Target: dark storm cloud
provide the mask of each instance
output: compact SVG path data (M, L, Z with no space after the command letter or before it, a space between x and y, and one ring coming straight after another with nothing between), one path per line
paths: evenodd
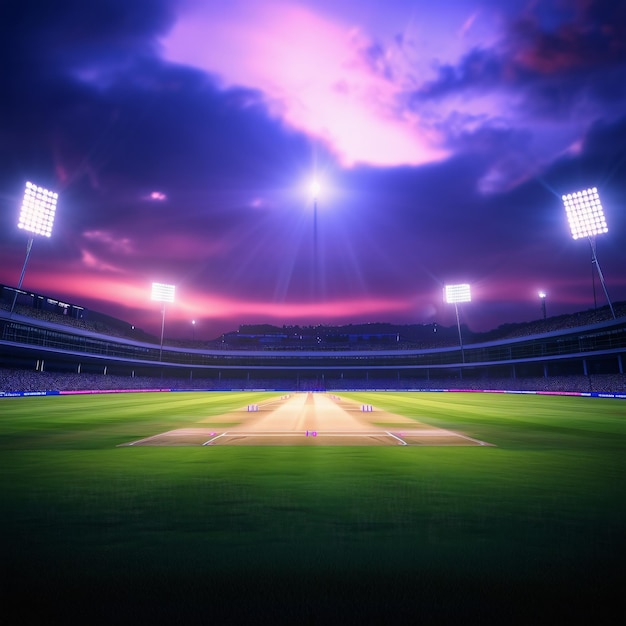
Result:
M623 64L626 59L626 6L623 2L597 1L574 3L574 9L565 22L552 26L556 6L533 5L533 11L511 21L502 39L497 46L488 48L474 48L462 57L457 64L443 64L438 67L436 79L423 83L412 95L413 105L462 93L523 89L526 95L521 102L511 101L511 106L522 106L534 114L557 117L567 113L577 99L584 97L607 103L623 102L626 95L626 71Z
M549 116L565 115L575 102L584 99L615 106L623 106L626 96L626 70L624 66L626 59L626 6L623 2L601 1L574 3L575 11L569 20L552 29L543 28L539 17L527 15L511 24L509 36L510 55L520 81L529 83L533 97L528 102L533 108L534 112Z
M511 23L510 33L519 64L540 74L566 73L573 70L578 72L582 68L595 68L615 66L626 60L626 5L618 0L599 0L585 1L579 0L572 3L572 15L569 19L553 28L547 28L541 23L541 5L537 6L538 15L527 14Z
M623 209L626 204L626 188L623 183L626 179L626 115L613 123L598 122L591 127L581 147L579 154L567 156L557 161L545 172L543 179L549 182L551 187L560 198L561 194L573 192L577 187L596 186L602 195L603 203L611 231L619 233L626 233L626 214Z
M3 3L0 14L1 45L4 52L10 53L11 63L6 66L2 76L27 82L32 78L25 71L41 76L50 76L73 68L88 67L91 62L100 65L119 64L140 54L153 55L157 48L155 37L167 30L174 18L172 0L93 0L87 3L80 0L60 0L53 2L42 0L23 0Z
M496 51L492 50L475 48L465 55L456 66L448 64L443 65L437 68L437 78L422 85L413 95L415 101L435 99L469 89L489 89L502 84L504 68L502 56Z
M193 189L194 181L203 180L203 187L225 178L259 181L273 171L284 171L284 166L304 149L303 138L281 131L279 126L271 120L259 94L251 90L235 89L220 91L211 79L197 71L163 64L157 61L146 61L135 65L131 71L119 74L102 95L102 100L108 108L112 122L104 137L97 148L103 154L97 155L102 176L125 177L139 188L143 185L161 187L176 186ZM94 129L103 130L95 118L92 122ZM77 132L76 143L83 137Z
M68 0L53 2L27 0L23 2L7 2L0 5L0 81L2 88L0 107L3 140L0 149L1 176L10 179L27 171L51 183L55 175L61 179L69 174L62 171L54 172L57 155L67 149L64 133L66 125L73 126L76 133L94 134L93 125L102 130L110 124L111 109L93 87L82 83L77 77L90 76L102 81L125 66L134 64L137 58L149 56L157 51L156 36L165 30L172 19L169 2L151 1L96 0L88 3ZM48 151L32 148L47 143Z

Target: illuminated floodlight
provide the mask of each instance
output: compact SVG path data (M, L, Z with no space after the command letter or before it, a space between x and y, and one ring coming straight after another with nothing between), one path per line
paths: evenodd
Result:
M447 303L462 303L471 301L470 286L469 284L460 284L456 285L445 285L445 298Z
M318 196L321 188L319 183L317 180L313 180L310 186L310 188L311 194L314 199L317 199Z
M613 319L616 318L611 301L608 294L604 279L596 254L595 236L609 232L598 193L597 188L593 187L580 191L563 195L562 197L573 240L585 237L589 240L592 254L592 264L596 267ZM595 303L595 286L594 288L594 305Z
M608 232L608 228L598 193L596 187L562 196L572 236L574 240L584 237L590 237Z
M175 286L171 285L153 282L152 285L152 289L151 300L160 302L173 303L175 294Z
M465 363L464 355L464 351L461 332L458 304L471 301L470 286L469 284L457 284L455 285L446 285L444 290L445 296L445 301L450 304L454 304L456 316L459 340L461 350L462 362Z
M18 228L22 229L33 234L50 237L55 216L58 194L42 187L36 185L27 181L25 188L18 224Z
M164 334L165 314L165 307L166 303L174 303L175 286L161 283L153 282L152 287L151 300L161 302L162 304L162 321L160 341L160 346L159 361L162 361L162 354Z
M29 233L25 260L9 314L12 315L16 304L18 294L21 289L26 269L31 252L35 235L49 237L52 231L58 198L58 194L35 184L30 181L26 183L17 227Z

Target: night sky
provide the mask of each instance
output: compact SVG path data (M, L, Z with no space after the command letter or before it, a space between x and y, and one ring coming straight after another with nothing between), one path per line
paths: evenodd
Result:
M4 0L0 6L0 283L17 286L29 236L16 226L25 182L29 180L60 193L52 238L36 237L22 287L116 316L152 333L160 332L161 306L150 299L152 281L176 285L176 302L167 306L166 336L191 338L193 319L196 337L209 339L249 323L336 325L365 322L456 324L454 307L443 301L444 284L470 283L473 302L461 305L461 321L475 331L542 318L539 290L546 290L548 316L593 308L594 282L599 307L607 303L592 265L589 242L571 237L560 195L596 185L599 191L610 232L597 237L597 253L612 302L626 301L626 3L616 0L486 1L263 0ZM321 187L316 200L309 187L315 178Z

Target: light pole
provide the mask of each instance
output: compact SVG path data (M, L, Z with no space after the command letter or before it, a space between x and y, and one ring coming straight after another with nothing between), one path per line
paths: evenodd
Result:
M545 320L546 320L547 315L546 314L546 296L547 294L543 291L539 291L538 295L541 301L541 307L544 321Z
M15 292L9 315L13 314L18 294L21 289L27 265L30 255L35 235L50 237L55 216L58 194L27 181L25 188L18 224L18 228L30 233L27 245L27 251L17 288Z
M597 190L595 187L562 196L573 240L586 236L590 244L592 256L592 268L595 264L613 319L616 317L608 293L596 253L596 235L609 232ZM594 288L594 308L595 306L595 292Z
M313 251L314 263L317 264L317 199L319 195L320 191L320 185L318 181L314 180L311 184L311 196L313 199Z
M152 283L152 290L151 299L162 303L162 320L160 342L160 346L159 361L162 362L162 354L164 334L165 312L165 307L166 303L174 303L175 287L176 286L159 283Z
M317 215L318 197L320 190L320 185L318 181L314 180L311 184L310 189L313 201L313 233L314 247L317 251Z
M318 202L318 197L320 190L320 185L317 180L313 180L310 186L310 191L313 204L313 251L312 274L312 293L314 298L318 297L319 293L320 271L319 273L318 234L317 218Z
M465 363L464 355L464 351L461 332L458 305L460 303L471 301L470 286L469 284L458 284L456 285L449 285L445 286L445 301L448 303L453 303L455 307L457 325L462 358L462 362Z
M192 336L194 342L195 340L195 330L196 320L192 320L191 325L192 323Z

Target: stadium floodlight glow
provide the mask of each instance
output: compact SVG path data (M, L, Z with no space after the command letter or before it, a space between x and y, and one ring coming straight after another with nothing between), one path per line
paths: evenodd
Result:
M25 188L21 210L17 227L33 234L50 237L55 215L58 197L57 193L36 185L27 181Z
M10 311L11 316L14 310L18 294L21 289L27 265L30 255L35 235L49 237L51 236L58 199L58 194L28 181L25 186L21 209L17 226L30 234L28 240L26 257Z
M457 285L445 285L445 294L446 302L456 304L471 301L470 284L459 284Z
M169 303L173 303L175 294L175 286L159 283L154 282L152 285L152 292L151 299L154 301Z
M561 196L565 209L571 233L574 240L585 237L589 240L592 254L592 264L596 267L613 319L616 317L608 293L600 266L597 259L595 239L596 235L607 233L608 229L602 206L597 189L594 187ZM594 306L595 304L595 287L594 289Z
M162 354L164 334L165 314L165 307L166 303L173 303L175 294L175 286L161 283L153 282L152 287L151 300L161 302L162 304L162 321L160 341L160 346L159 361L162 361Z
M600 199L596 187L561 196L563 201L572 236L574 240L584 237L590 237L608 232L608 229Z
M458 306L458 304L471 301L470 284L457 284L455 285L446 285L444 289L445 301L450 304L454 304L456 316L459 340L461 350L462 362L465 363L464 354L464 349L462 339Z

